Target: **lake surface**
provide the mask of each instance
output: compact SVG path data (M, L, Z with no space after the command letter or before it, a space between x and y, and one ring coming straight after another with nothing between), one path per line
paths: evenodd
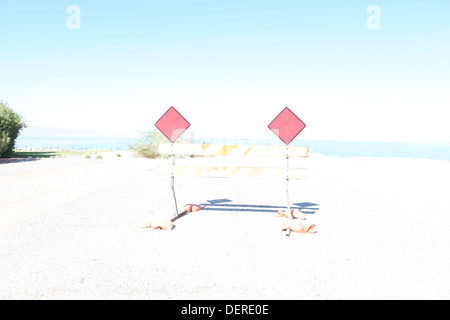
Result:
M344 157L349 156L390 157L425 158L431 159L450 160L450 144L437 143L433 144L428 143L406 143L384 142L346 141L322 140L302 140L298 139L291 143L292 146L304 145L309 146L310 153L314 153L332 156ZM98 138L94 137L84 138L57 138L53 137L47 138L27 138L19 137L16 142L16 148L24 148L28 147L77 150L127 150L133 144L137 142L138 138ZM257 145L284 145L279 139L203 139L195 142L202 143L236 144Z

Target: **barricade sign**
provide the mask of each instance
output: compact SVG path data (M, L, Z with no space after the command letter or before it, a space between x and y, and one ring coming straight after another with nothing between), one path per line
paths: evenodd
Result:
M243 178L286 178L287 214L289 220L293 218L289 196L289 179L306 179L306 168L289 168L289 157L308 157L309 152L308 147L302 146L289 147L290 144L307 125L288 108L284 108L268 126L287 146L259 146L212 144L173 144L190 126L189 122L172 106L154 125L170 140L171 144L159 144L159 154L170 154L172 158L172 163L170 167L158 165L158 175L165 175L170 173L175 217L171 220L173 221L179 217L174 185L174 179L175 175L179 176L198 177ZM262 167L213 166L175 166L175 154L180 154L196 156L213 156L217 157L226 156L286 156L286 168ZM291 228L287 227L286 236L290 234Z
M155 124L155 125L169 140L172 144L171 145L172 149L176 140L190 127L190 124L172 105L164 114ZM174 214L176 218L178 215L178 210L175 192L174 181L175 155L172 150L171 155L172 159L171 174L171 187L173 196L173 200Z
M295 138L307 125L299 118L286 106L280 113L269 125L269 129L273 131L286 145L289 145Z
M190 124L172 105L164 114L155 124L155 125L168 139L173 144L190 126Z
M285 107L275 119L268 125L269 129L273 131L286 145L286 192L288 207L288 212L291 212L290 206L289 193L289 181L290 177L289 166L289 145L295 138L306 126L304 122L287 107ZM289 227L286 232L286 236L289 236L290 232ZM293 218L290 214L288 218Z

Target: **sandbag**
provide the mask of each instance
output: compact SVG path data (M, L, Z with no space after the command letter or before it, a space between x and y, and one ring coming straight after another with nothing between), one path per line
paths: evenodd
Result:
M314 224L306 224L300 221L300 220L284 218L282 221L281 225L281 229L284 230L289 229L294 232L301 233L315 233L317 232L316 227Z
M172 221L160 219L161 220L156 220L152 222L147 226L141 228L147 229L145 228L160 229L171 231L172 230L174 226Z
M305 220L306 220L306 215L299 210L297 209L291 209L291 217L296 219ZM280 210L276 212L276 213L278 217L284 217L289 218L287 210L286 211L282 211Z
M205 207L199 206L201 205L190 204L186 204L184 207L185 211L188 212L195 212L200 210L204 208Z

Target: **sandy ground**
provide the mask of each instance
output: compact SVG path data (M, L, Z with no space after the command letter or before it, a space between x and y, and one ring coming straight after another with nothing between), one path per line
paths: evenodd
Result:
M208 204L204 210L189 214L177 220L173 232L139 228L157 217L173 217L169 178L157 176L156 165L163 160L138 159L127 153L118 159L115 153L103 154L103 159L71 157L0 165L0 299L450 299L450 196L450 161L386 158L335 158L312 154L310 158L291 164L308 167L308 181L290 181L290 201L307 215L307 222L316 224L318 234L293 234L288 238L283 236L274 212L286 205L284 180L248 179L213 179L177 178L176 187L179 207L187 203ZM265 160L284 166L284 160ZM185 159L178 162L204 161L204 159Z

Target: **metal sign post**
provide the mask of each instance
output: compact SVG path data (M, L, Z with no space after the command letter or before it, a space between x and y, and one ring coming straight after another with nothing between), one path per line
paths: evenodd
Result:
M155 124L155 125L166 137L171 143L171 162L172 160L171 169L171 187L173 199L174 213L175 217L178 217L178 210L175 192L174 180L175 162L174 144L177 139L190 127L190 123L173 107L170 107L164 114Z
M280 113L269 125L268 128L274 132L286 145L286 185L287 207L288 211L287 213L288 219L292 219L291 209L289 195L289 145L294 138L306 127L305 123L293 113L290 109L286 107ZM290 228L288 228L285 235L288 236L290 235Z
M286 193L287 199L288 217L290 219L292 219L290 203L289 194L289 147L287 144L286 149ZM290 229L289 227L286 231L285 237L286 236L290 237Z
M171 171L171 187L173 198L174 213L174 217L178 217L178 210L175 192L174 179L175 161L175 155L173 151L173 142L172 145L172 152L171 156L172 160Z

